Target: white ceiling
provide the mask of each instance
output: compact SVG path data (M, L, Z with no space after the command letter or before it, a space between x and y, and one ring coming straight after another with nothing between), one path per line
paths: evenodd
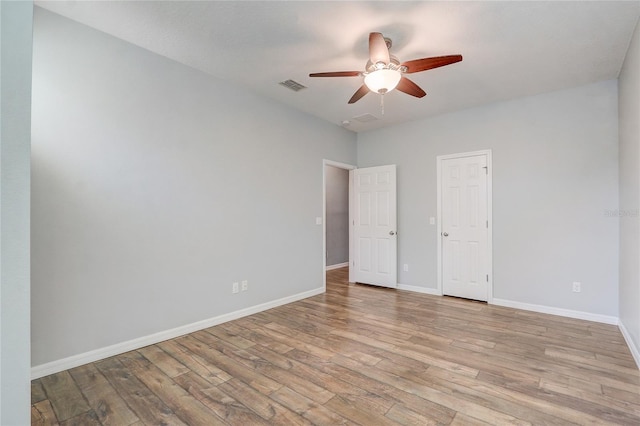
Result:
M640 1L500 2L481 1L461 2L358 1L354 2L297 1L36 1L37 5L157 53L339 125L346 119L350 130L363 131L492 102L568 88L597 81L617 78L633 31L640 15ZM384 115L381 115L380 95L369 93L356 104L348 105L347 101L362 83L362 77L338 78L308 78L310 72L363 70L368 56L368 34L374 30L393 40L391 52L403 62L411 59L452 54L463 54L463 62L407 76L428 92L421 100L393 90L384 97ZM294 92L277 84L291 78L309 88ZM362 124L353 117L371 113L377 120Z

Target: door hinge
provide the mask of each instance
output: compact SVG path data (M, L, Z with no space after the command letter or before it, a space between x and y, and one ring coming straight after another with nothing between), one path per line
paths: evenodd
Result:
M489 175L488 174L488 166L483 166L483 167L485 170L485 174Z
M486 222L486 227L488 228L489 227L488 223L488 219Z
M487 273L486 278L487 283L489 281L489 277Z

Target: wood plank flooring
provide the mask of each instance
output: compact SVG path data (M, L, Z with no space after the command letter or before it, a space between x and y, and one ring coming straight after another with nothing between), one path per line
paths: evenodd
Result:
M191 334L32 381L32 425L40 425L336 425L530 425L588 425L603 424L640 425L640 374L618 329L614 326L493 306L481 303L347 283L347 268L327 272L327 293Z

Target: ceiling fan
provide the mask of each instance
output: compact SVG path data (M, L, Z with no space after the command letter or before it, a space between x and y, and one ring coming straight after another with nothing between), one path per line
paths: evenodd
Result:
M364 76L364 83L354 94L347 103L351 104L355 103L370 91L383 95L395 89L415 97L422 98L427 94L422 89L402 74L410 74L444 66L458 62L463 60L462 55L453 55L416 59L401 63L396 57L390 54L391 40L383 37L381 33L373 32L369 34L369 57L364 72L356 71L323 72L309 74L310 77L349 77Z

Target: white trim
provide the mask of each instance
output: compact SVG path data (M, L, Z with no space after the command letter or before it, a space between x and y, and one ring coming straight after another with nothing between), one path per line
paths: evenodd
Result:
M437 288L430 288L418 286L403 284L398 283L397 288L399 290L401 290L415 292L424 294L440 296L442 295Z
M499 306L561 316L566 317L579 319L614 325L618 325L621 332L639 369L640 369L640 350L635 345L630 335L621 321L616 317L558 308L512 301L501 299L493 298L491 304ZM401 290L414 292L438 296L442 296L438 289L410 285L402 284L398 284L397 290Z
M635 345L631 336L624 325L620 320L618 326L624 338L635 361L637 367L640 369L640 352L639 348Z
M492 149L483 150L461 153L443 155L437 156L436 160L437 184L437 236L438 240L437 249L437 290L439 295L443 295L442 270L442 241L440 237L442 233L441 222L442 224L441 185L441 172L443 160L468 157L482 155L486 156L488 170L487 177L487 211L488 229L487 242L488 294L487 303L493 303L493 255L492 232L493 228L492 209L492 202L493 198L492 191Z
M320 294L326 292L322 287L316 289L246 308L226 314L149 335L102 348L32 367L31 372L31 380L32 380L116 355L174 338L190 333L217 325L280 306Z
M354 231L354 220L353 213L355 209L354 192L354 169L349 171L349 190L348 188L349 196L349 222L348 226L349 238L349 263L351 267L349 268L348 281L353 282L355 281L354 264L355 254L353 237Z
M341 268L349 266L349 262L345 262L343 263L342 263L331 265L326 266L325 270L327 271Z
M637 364L640 368L640 353L637 348L633 347L633 343L624 326L619 321L617 317L610 316L585 312L545 306L494 298L491 304L498 306L549 314L572 318L585 320L614 325L619 325ZM397 289L402 290L438 296L442 296L438 289L404 284L398 284Z
M441 162L441 158L437 156L436 161L437 187L437 197L436 202L437 206L436 217L437 258L437 286L436 288L439 295L443 295L442 276L442 241L441 236L443 231L441 223L442 217L442 209L441 200L442 196L441 183L441 171L442 167Z
M338 168L349 170L355 169L358 168L354 165L352 165L348 164L324 159L323 162L324 165L331 166Z
M330 166L348 170L351 171L358 168L354 165L347 164L325 159L323 159L322 174L322 216L323 220L322 229L322 276L323 290L326 291L326 276L325 271L328 270L326 263L326 183L326 166ZM352 257L352 251L351 246L352 242L351 233L351 226L349 226L349 261L346 266L351 263ZM351 195L352 191L351 178L351 172L350 172L349 183L349 211L351 211ZM352 220L350 216L348 220Z
M591 313L541 305L530 304L526 303L502 299L494 298L492 304L499 306L507 307L542 313L555 315L572 318L585 320L608 324L614 325L618 325L619 322L617 317Z
M493 170L492 159L492 150L486 150L487 154L487 210L488 232L487 239L488 251L487 255L488 271L488 303L493 303L493 243L492 234L493 226L492 207L493 201L492 186L492 174Z
M442 160L462 158L483 155L491 155L491 149L485 149L487 150L482 150L467 152L450 154L442 155L437 156L438 159Z

